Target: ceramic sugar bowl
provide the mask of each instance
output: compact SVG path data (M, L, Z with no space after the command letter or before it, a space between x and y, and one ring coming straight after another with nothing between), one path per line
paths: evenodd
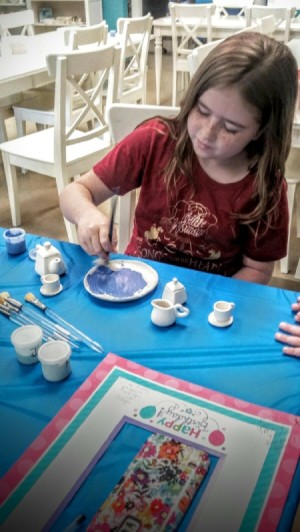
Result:
M179 282L177 278L173 278L173 280L165 285L165 287L163 293L162 298L166 299L172 303L173 304L182 304L186 302L187 300L187 295L186 290L183 284Z
M44 244L37 244L36 248L35 271L41 276L51 273L55 273L62 276L66 271L66 267L63 260L61 255L58 249L49 242L45 242Z

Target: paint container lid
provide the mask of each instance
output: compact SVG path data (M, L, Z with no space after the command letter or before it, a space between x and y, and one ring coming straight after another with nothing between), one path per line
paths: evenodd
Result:
M38 357L41 363L48 365L61 365L65 363L69 358L71 354L71 349L70 345L66 342L61 340L52 340L43 344L40 348L38 353Z
M25 325L18 328L12 333L11 337L11 341L14 346L16 352L17 358L21 363L26 364L33 364L38 362L38 350L42 343L43 332L40 326L34 325Z
M35 347L42 342L42 338L43 332L40 326L34 325L26 325L18 327L12 334L11 337L11 341L15 348L31 348Z

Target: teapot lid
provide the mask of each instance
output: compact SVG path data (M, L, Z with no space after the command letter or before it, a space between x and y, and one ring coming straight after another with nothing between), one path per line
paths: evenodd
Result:
M39 243L36 247L36 255L44 258L49 257L55 255L60 255L60 254L57 248L56 248L48 241L47 241L40 245Z

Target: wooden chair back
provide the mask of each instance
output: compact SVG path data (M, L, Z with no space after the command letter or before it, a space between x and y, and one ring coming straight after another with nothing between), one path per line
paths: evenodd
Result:
M66 166L67 156L67 150L72 150L73 145L77 151L82 150L84 155L85 146L90 146L91 140L110 135L107 120L107 113L102 111L99 103L102 99L102 93L105 85L107 107L117 100L117 94L120 50L116 47L107 45L99 49L88 51L77 51L62 55L55 54L47 56L48 73L56 79L55 86L54 148L56 152L55 161L59 168ZM80 111L75 112L70 107L70 94L75 95L77 106L79 98L81 101ZM94 87L84 90L84 77L95 79L96 83ZM86 128L87 117L92 117L93 128Z
M66 44L73 50L77 50L83 47L89 47L94 48L101 45L106 44L107 40L108 31L108 27L105 21L100 22L102 23L93 26L89 26L84 28L79 28L70 31L68 37L65 32L67 40Z
M286 44L289 40L291 20L295 16L296 12L296 7L284 7L262 6L254 5L245 9L246 25L247 27L254 23L261 18L273 15L275 19L275 30L282 30L283 36L283 40ZM284 32L282 29L283 26Z
M7 36L11 35L11 30L15 29L21 31L21 35L34 35L34 12L29 9L27 10L19 11L12 13L0 14L0 36Z
M213 3L207 4L179 4L171 2L169 4L172 26L172 42L173 64L173 77L172 100L172 105L175 106L177 98L177 72L184 72L189 73L189 66L188 57L193 48L201 46L204 42L198 38L200 34L207 43L212 42L212 17L217 7Z
M168 106L142 105L116 103L112 105L108 108L108 121L111 134L112 142L116 144L132 131L142 122L155 116L175 116L179 113L179 108ZM132 191L125 195L119 197L118 213L117 218L119 223L118 250L121 254L124 252L131 236L135 209L138 196L138 191Z
M210 52L212 50L220 43L221 43L223 39L220 39L203 45L196 48L189 54L188 59L190 77L192 78L198 68L202 62Z
M117 31L120 37L121 54L120 61L119 88L119 92L118 97L120 102L134 103L141 101L144 105L146 102L147 80L147 72L148 54L152 27L153 19L149 13L143 17L125 18L119 18L117 21Z
M253 4L254 0L213 0L213 3L216 7L216 14L227 17L231 15L231 11L234 10L236 16L245 16L245 7L249 7Z

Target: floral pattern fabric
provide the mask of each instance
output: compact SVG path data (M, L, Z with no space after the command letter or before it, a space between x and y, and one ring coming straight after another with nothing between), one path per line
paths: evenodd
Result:
M169 532L176 529L208 470L210 462L209 455L205 452L161 434L152 434L143 445L114 489L98 511L88 528L88 532L96 531L107 532L139 532L144 530Z

